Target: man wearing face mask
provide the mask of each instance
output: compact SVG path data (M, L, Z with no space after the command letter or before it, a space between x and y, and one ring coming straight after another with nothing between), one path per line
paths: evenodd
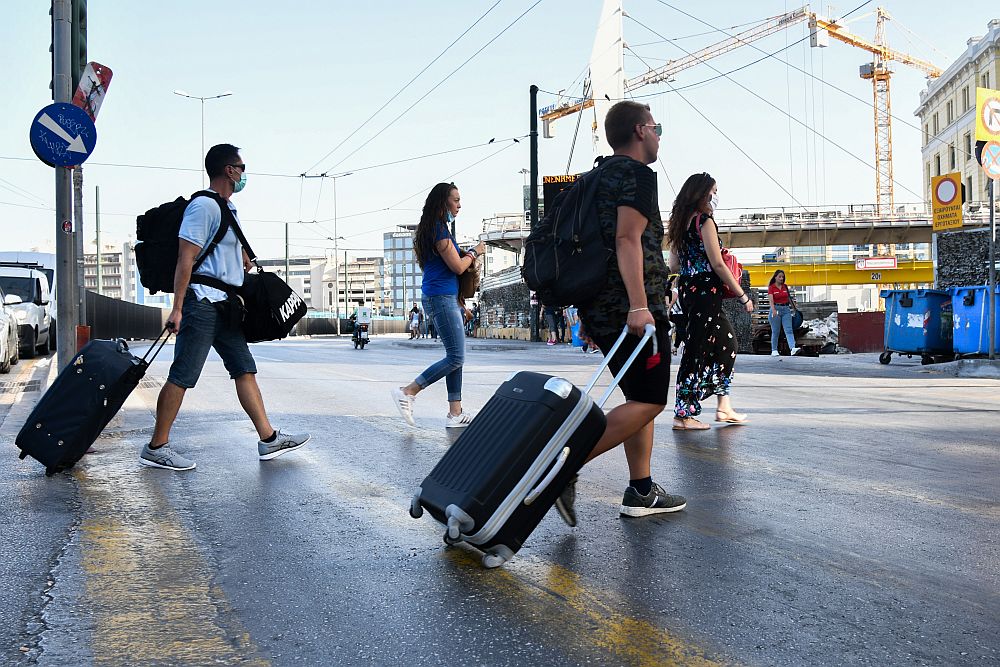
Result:
M259 433L258 452L259 460L268 460L304 446L311 436L286 433L273 427L268 419L255 375L257 370L242 330L239 317L233 317L232 297L225 291L200 282L200 278L215 279L235 288L242 286L245 272L250 269L251 263L231 226L238 223L237 210L229 198L244 189L246 182L246 166L236 146L222 144L211 147L206 156L205 165L210 181L208 196L193 197L185 210L179 233L179 247L174 282L174 305L168 317L167 327L176 334L173 363L157 401L156 422L151 440L143 449L139 462L146 466L174 470L190 470L197 466L169 444L169 434L187 390L195 386L211 348L216 349L235 384L239 401ZM193 265L221 228L224 215L230 228L192 274Z

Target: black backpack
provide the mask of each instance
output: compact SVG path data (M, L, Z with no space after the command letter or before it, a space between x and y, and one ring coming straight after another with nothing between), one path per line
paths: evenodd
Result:
M522 275L529 288L535 291L542 305L558 307L585 304L598 295L606 284L608 260L614 255L614 248L607 248L599 222L595 198L602 169L609 164L625 158L613 156L599 160L598 166L577 179L570 188L559 194L541 222L533 226L526 241Z
M149 210L136 218L136 243L134 251L141 284L152 294L159 292L172 293L179 246L179 232L185 210L189 202L200 196L211 197L219 203L222 213L220 228L193 265L192 274L211 253L229 230L231 214L226 204L218 194L210 191L197 191L188 200L182 197Z

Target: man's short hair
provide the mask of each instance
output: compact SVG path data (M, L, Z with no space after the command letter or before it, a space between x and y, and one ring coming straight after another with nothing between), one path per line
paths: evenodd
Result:
M207 174L210 179L222 175L226 166L237 163L239 159L239 148L230 144L219 144L210 148L205 157L205 166Z
M607 141L611 148L617 150L628 145L632 139L635 126L645 123L650 113L650 107L646 104L630 101L621 101L612 106L607 113L604 124Z

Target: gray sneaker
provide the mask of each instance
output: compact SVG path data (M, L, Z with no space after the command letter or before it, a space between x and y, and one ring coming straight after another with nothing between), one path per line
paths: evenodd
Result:
M145 466L180 471L190 470L196 468L196 463L180 454L171 448L168 443L154 449L147 443L142 450L140 457L140 463Z
M643 497L634 487L630 486L625 491L620 511L622 516L639 517L654 514L680 511L686 507L686 501L684 497L666 493L659 484L653 483L650 493Z
M273 459L285 453L296 450L304 446L312 437L308 434L287 434L278 429L275 440L269 443L259 440L258 444L259 460L268 460Z

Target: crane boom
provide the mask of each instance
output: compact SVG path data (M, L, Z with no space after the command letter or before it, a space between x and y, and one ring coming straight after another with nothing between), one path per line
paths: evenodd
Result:
M942 73L941 69L929 62L895 50L883 44L879 45L849 32L837 23L811 13L810 28L814 30L818 28L826 30L831 37L845 43L881 56L885 60L890 60L911 66L922 71L930 77L939 77ZM888 14L883 11L882 15L888 18Z
M808 5L781 15L773 17L754 27L679 59L670 61L660 67L649 71L641 75L625 81L625 91L629 92L643 86L671 80L678 73L683 70L785 29L812 17Z

